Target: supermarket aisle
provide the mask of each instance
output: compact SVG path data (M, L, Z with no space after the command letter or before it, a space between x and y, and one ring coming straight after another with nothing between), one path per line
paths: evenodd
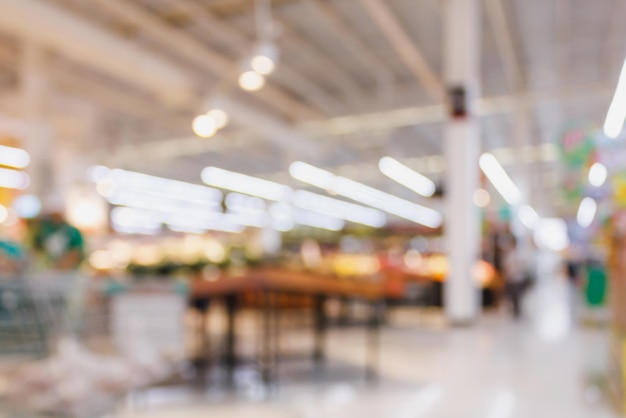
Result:
M153 405L151 409L123 415L144 418L177 417L192 418L210 415L226 418L233 417L338 418L347 416L405 418L413 417L436 418L552 418L557 417L584 418L614 418L593 384L602 371L606 357L606 333L601 330L585 330L577 328L571 320L567 286L563 281L555 280L539 285L528 299L526 309L534 313L518 324L503 315L486 316L478 326L471 328L442 330L418 328L410 324L392 326L384 332L381 362L382 379L378 387L366 387L356 374L333 378L331 382L310 383L312 376L286 377L276 396L269 400L262 400L263 394L258 387L240 395L226 395L214 390L208 392L212 401L200 400L208 394L190 398L174 396L169 405L159 405L162 395L147 396ZM335 331L331 334L328 352L332 355L334 364L345 368L347 364L360 365L364 361L363 333L355 331Z

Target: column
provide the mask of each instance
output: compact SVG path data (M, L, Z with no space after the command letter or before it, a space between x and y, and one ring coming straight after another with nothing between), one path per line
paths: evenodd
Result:
M480 308L479 290L472 276L473 265L479 254L479 210L473 203L473 194L479 184L478 160L480 151L479 129L478 122L472 113L472 102L479 94L480 33L479 28L480 10L478 0L448 0L444 3L445 47L444 55L445 75L450 94L449 106L450 116L444 130L444 155L447 164L445 195L445 238L450 269L444 288L444 303L446 315L451 324L470 324L478 317Z
M45 53L39 46L29 42L23 42L20 59L20 90L22 110L22 116L28 126L24 145L31 157L31 163L28 171L31 177L31 183L30 192L37 195L43 199L45 195L55 188L54 175L51 154L53 147L52 140L53 140L51 127L46 123L49 87L45 67Z

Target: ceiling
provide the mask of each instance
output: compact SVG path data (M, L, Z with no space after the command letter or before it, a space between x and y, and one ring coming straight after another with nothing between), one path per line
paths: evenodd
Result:
M202 168L211 165L287 182L286 168L294 159L304 159L362 182L411 198L410 192L386 179L376 168L377 159L389 154L437 180L445 166L441 156L443 109L436 93L443 85L443 0L272 0L281 56L280 64L263 90L245 94L235 86L241 60L255 45L254 0L0 0L0 8L10 12L0 16L0 110L7 115L27 119L34 117L19 102L24 93L26 50L41 47L45 54L34 71L46 79L46 95L37 117L53 127L57 144L74 147L83 160L138 170L197 183ZM575 120L599 124L603 118L626 51L626 29L619 20L626 12L626 0L482 0L481 98L476 105L484 150L496 150L505 161L521 154L528 169L517 172L526 175L534 203L552 211L558 201L547 199L558 185L556 154L550 145L567 122ZM209 98L221 97L228 103L232 124L209 140L194 138L189 124ZM417 53L424 59L426 71L407 64L406 56ZM399 43L390 33L399 33L410 42ZM382 22L381 13L390 18L391 28ZM518 147L520 154L511 153L510 147Z

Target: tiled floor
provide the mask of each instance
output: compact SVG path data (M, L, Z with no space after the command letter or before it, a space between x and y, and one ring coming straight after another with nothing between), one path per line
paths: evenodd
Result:
M489 314L472 328L444 329L417 321L414 313L406 312L383 332L380 363L381 381L377 386L364 385L360 367L365 360L364 335L358 330L333 331L330 335L328 351L332 359L324 378L302 374L311 372L310 363L287 372L275 394L267 397L262 387L252 383L236 394L209 387L206 391L192 395L184 391L157 391L146 394L139 406L120 414L127 417L155 418L176 417L190 418L212 416L223 418L237 417L310 418L382 417L387 418L608 418L614 417L593 383L606 367L606 331L599 329L583 329L575 325L571 318L570 294L565 284L557 280L538 287L526 300L526 311L534 313L518 324L502 314Z

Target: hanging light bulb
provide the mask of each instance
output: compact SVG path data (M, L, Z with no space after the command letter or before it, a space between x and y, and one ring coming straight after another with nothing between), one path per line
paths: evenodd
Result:
M275 68L275 64L269 57L262 55L255 55L251 61L251 65L254 71L262 75L268 75L272 73Z
M275 43L270 41L264 41L259 44L251 60L251 68L256 72L262 75L269 75L275 70L279 55L279 51Z
M223 110L218 108L209 111L207 114L209 116L215 121L217 129L221 129L223 128L228 124L229 120L228 114Z
M252 70L248 70L241 73L238 81L240 86L243 90L250 91L257 91L261 89L265 84L265 78L263 75L256 72Z
M217 128L217 124L215 119L208 114L204 114L198 116L193 120L192 127L195 134L200 137L204 138L208 138L216 134Z

